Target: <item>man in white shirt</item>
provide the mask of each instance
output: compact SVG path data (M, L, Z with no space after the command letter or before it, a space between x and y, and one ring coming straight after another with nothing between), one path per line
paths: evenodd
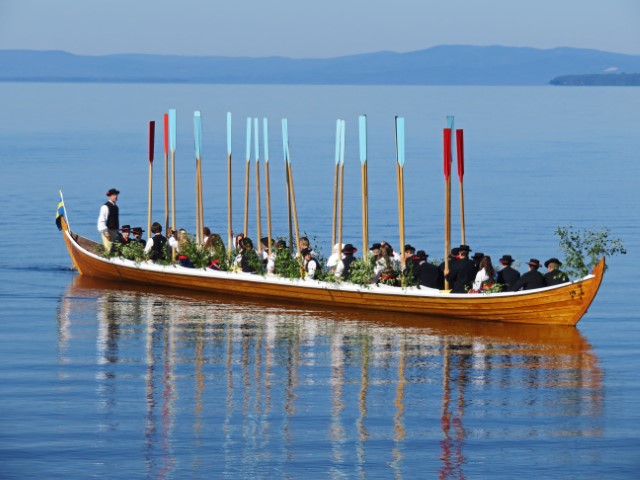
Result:
M111 252L113 242L119 239L119 210L116 204L118 196L120 192L115 188L111 188L106 193L108 200L105 204L101 206L97 224L97 229L101 234L104 247L107 252Z

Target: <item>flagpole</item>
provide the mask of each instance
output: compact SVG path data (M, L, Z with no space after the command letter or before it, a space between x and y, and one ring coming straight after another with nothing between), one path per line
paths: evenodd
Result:
M231 123L232 119L231 112L227 112L227 152L228 150L227 158L228 170L227 181L228 193L227 197L228 203L228 254L230 258L233 247L232 215L232 148Z
M367 126L366 115L359 116L359 141L361 166L362 186L362 224L363 258L365 257L368 251L368 183L367 160Z
M250 171L251 143L251 118L247 117L246 144L246 161L245 184L245 199L244 222L244 228L243 232L246 238L248 235L248 227L249 193Z
M461 226L461 244L466 244L465 221L464 198L463 178L464 174L464 147L463 130L459 128L456 132L457 156L458 171L460 190L460 204Z
M152 189L153 167L154 154L155 132L155 121L149 121L149 136L148 153L149 167L148 190L148 222L147 226L148 228L147 232L149 237L151 236L152 202Z
M272 251L272 236L271 213L270 190L269 163L268 131L268 122L267 118L263 118L263 137L264 147L265 169L266 196L267 212L267 229L268 241L267 245L268 249L268 254L270 255Z
M262 253L262 244L260 240L262 238L261 227L261 206L260 179L259 156L259 127L258 118L254 118L254 147L256 171L256 206L257 228L257 249L258 253Z

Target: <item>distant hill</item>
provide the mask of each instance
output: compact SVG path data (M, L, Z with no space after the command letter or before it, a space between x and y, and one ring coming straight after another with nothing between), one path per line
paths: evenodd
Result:
M633 73L640 72L640 55L627 55L594 50L570 48L539 49L496 46L438 46L428 49L405 53L381 52L324 59L295 59L280 57L249 58L245 57L179 56L136 54L124 54L100 56L82 56L59 51L0 50L0 81L58 82L161 83L270 84L448 85L545 85L553 78L564 75L599 74L609 71Z

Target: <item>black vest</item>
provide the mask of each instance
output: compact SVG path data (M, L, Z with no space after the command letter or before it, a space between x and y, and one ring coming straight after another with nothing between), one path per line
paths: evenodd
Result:
M164 259L166 258L166 254L167 238L160 234L152 236L153 244L151 249L149 258L153 261Z
M107 218L106 225L109 230L115 230L119 229L119 210L118 206L109 201L105 203L109 211Z

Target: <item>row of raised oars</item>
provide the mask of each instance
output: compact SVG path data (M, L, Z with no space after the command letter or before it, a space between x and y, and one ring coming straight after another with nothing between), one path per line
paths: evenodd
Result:
M247 118L244 223L243 235L248 236L249 228L250 169L252 140L255 159L257 235L258 239L258 251L261 251L262 230L259 123L258 118ZM332 248L336 243L341 247L343 243L345 131L346 122L339 118L336 123L336 136L333 215L331 242ZM172 109L164 115L165 193L165 225L169 228L169 175L171 172L171 227L176 228L175 188L176 111ZM403 117L395 117L395 129L398 217L401 257L404 261L405 229L404 190L405 139L405 123ZM451 172L454 118L449 116L444 132L445 220L445 269L449 268L449 253L451 249ZM299 229L293 177L290 158L287 119L282 119L283 154L285 166L289 231L289 245L294 246L292 226L295 230L295 250L300 254L299 239ZM194 130L196 161L196 241L203 242L204 216L202 174L202 127L200 111L195 111L194 116ZM359 116L359 138L362 191L362 241L364 255L368 250L368 211L367 130L366 116ZM268 121L263 117L263 146L265 169L268 250L272 249L271 201L270 192L268 135ZM228 210L228 237L229 253L234 249L232 223L232 170L231 113L227 113ZM460 190L461 244L465 244L464 199L463 183L464 163L463 130L457 130L455 138L456 144ZM149 202L148 229L150 234L152 212L152 186L155 126L152 120L149 124ZM169 169L169 156L172 163Z

